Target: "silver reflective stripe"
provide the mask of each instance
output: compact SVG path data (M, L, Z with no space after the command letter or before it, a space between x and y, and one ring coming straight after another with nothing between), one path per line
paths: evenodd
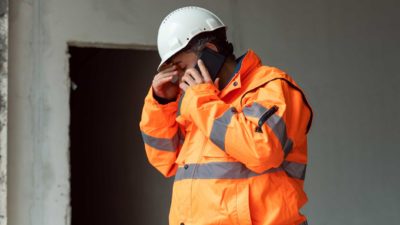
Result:
M230 108L219 118L214 121L212 129L210 135L210 140L215 144L222 150L225 151L225 138L227 130L227 127L231 120L233 115L237 112L235 108Z
M272 129L274 133L278 138L280 142L285 153L285 156L289 153L292 148L293 144L292 140L287 137L286 125L283 119L280 117L276 115L272 115L266 122L268 126Z
M243 109L243 113L247 116L258 118L260 118L268 109L264 107L258 103L254 102L251 106L252 107L246 107Z
M257 176L282 170L282 168L273 168L266 171L260 174L254 172L245 167L242 163L238 162L210 162L212 163L198 164L187 164L183 167L179 167L175 176L175 181L187 179L242 179Z
M282 165L281 166L286 172L288 175L289 176L293 178L304 180L305 178L306 169L307 165L305 164L300 163L296 162L284 161Z
M178 147L178 145L182 143L183 136L179 129L178 128L178 132L171 138L170 139L166 138L159 138L148 135L143 132L142 133L142 137L145 143L156 149L166 151L175 151Z
M280 142L283 150L285 154L285 156L290 152L293 146L293 141L287 137L286 125L283 119L283 118L280 117L274 114L266 121L267 125L272 129L275 135L276 135ZM251 105L251 107L245 107L243 110L244 115L246 116L259 118L269 109L256 102Z

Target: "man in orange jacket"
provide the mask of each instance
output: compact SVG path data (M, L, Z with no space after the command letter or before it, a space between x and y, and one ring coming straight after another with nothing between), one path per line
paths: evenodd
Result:
M175 176L169 219L169 225L291 225L307 224L306 217L298 211L308 200L303 190L307 159L307 133L311 125L312 111L302 91L292 78L277 68L262 65L258 56L251 50L237 59L233 54L233 45L226 40L226 27L216 15L205 9L197 7L184 7L171 12L161 23L158 34L158 50L161 57L161 61L144 104L140 126L149 162L166 177ZM206 51L217 57L209 62L207 58L200 60ZM217 61L222 63L216 67Z

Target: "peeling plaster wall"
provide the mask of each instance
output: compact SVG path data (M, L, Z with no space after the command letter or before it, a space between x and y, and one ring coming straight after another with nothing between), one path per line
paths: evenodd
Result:
M8 81L8 2L9 1L5 0L0 2L0 225L7 225L7 158L7 123Z

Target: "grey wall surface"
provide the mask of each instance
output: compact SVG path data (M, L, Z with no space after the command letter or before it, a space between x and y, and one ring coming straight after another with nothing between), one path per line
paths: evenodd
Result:
M6 225L7 219L6 202L7 204L7 134L8 92L8 0L2 0L0 3L0 225Z
M398 171L400 128L400 118L399 93L396 86L400 81L400 75L397 68L400 60L400 2L393 0L360 0L250 1L192 1L180 0L167 2L160 0L136 1L76 0L67 1L29 0L15 0L10 2L9 136L9 177L9 225L54 225L69 224L69 170L68 163L69 89L67 43L72 42L85 44L134 48L154 48L158 26L162 18L174 8L191 4L204 6L220 15L229 28L228 33L236 46L236 54L240 55L248 48L254 49L268 65L276 66L291 74L303 88L316 114L309 138L309 159L306 188L310 201L304 211L311 224L331 225L342 224L397 224L400 219L400 201Z
M311 224L397 224L400 219L400 182L399 175L400 143L400 95L398 86L400 82L399 66L400 56L400 2L387 0L383 1L356 1L352 0L312 1L292 1L284 0L246 3L238 3L240 22L241 44L259 52L267 64L278 66L293 76L304 89L315 112L314 123L309 138L309 161L306 179L306 189L310 201L305 210Z
M8 225L69 225L71 217L70 200L69 130L70 122L70 107L69 102L70 90L68 45L93 46L108 48L155 49L157 29L162 19L172 10L183 5L196 4L197 0L171 0L167 3L163 0L113 0L12 0L10 4L9 98L8 135L8 191ZM229 22L231 9L228 0L222 0L214 6L214 1L209 0L201 3L203 6L212 8Z

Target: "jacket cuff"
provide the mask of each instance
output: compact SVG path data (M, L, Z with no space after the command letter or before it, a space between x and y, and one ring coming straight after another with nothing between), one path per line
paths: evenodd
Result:
M151 86L145 99L146 103L150 104L151 106L156 108L165 109L176 110L178 105L178 98L176 99L171 100L165 99L169 102L159 102L158 99L159 97L155 95L152 87ZM165 98L160 98L163 99Z
M152 91L153 89L152 93L153 97L159 104L164 105L165 105L171 102L175 102L177 99L178 98L169 99L160 97L155 94L153 88Z

